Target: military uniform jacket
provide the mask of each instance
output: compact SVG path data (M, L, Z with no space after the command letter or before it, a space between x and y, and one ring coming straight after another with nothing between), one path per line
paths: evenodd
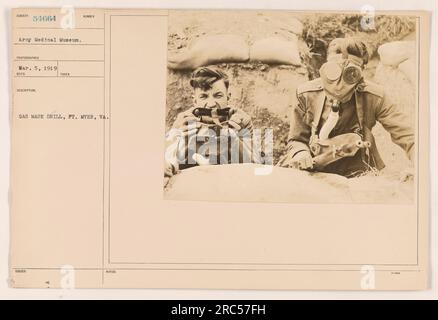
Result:
M364 81L359 83L354 94L356 113L360 129L363 136L363 140L371 142L369 159L362 159L367 161L374 167L380 170L385 166L378 152L371 130L376 124L377 121L381 123L386 130L390 133L392 141L404 149L411 160L413 159L414 147L414 133L410 120L406 114L397 108L385 94L382 87L369 81ZM324 106L326 97L323 88L321 79L318 78L307 82L298 87L296 93L298 102L294 107L292 113L291 125L288 140L288 156L292 157L299 152L305 150L309 150L309 142L312 130L312 126L318 126Z

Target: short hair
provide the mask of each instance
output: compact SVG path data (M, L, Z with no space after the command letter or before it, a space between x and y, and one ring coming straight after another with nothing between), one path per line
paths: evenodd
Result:
M345 53L353 55L363 60L363 65L367 64L369 60L369 55L367 47L364 41L354 37L350 37L348 38L336 38L331 41L328 47L328 52L327 50L328 55L333 54L341 54Z
M191 77L190 84L193 88L193 89L197 88L201 88L202 90L206 90L211 89L213 83L220 80L223 80L226 88L228 89L229 85L229 80L227 74L216 68L212 67L200 67L193 72Z

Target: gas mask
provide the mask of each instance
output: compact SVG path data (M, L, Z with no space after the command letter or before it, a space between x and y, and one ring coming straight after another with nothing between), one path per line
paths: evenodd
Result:
M329 100L336 100L342 103L349 100L354 92L356 85L363 79L362 71L363 61L359 57L343 53L345 54L337 54L329 57L328 61L320 67L320 73L324 90Z

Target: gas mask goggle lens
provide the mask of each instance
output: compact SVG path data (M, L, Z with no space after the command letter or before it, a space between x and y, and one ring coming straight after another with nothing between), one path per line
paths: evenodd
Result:
M353 84L358 83L362 76L362 72L361 68L355 65L349 65L343 68L343 66L335 62L326 63L322 72L324 73L328 80L332 81L336 81L342 76L343 81L348 84Z
M360 58L350 55L337 54L337 55L330 57L329 61L324 64L320 69L321 77L325 91L330 96L341 101L343 101L345 97L348 97L354 88L361 80L363 76L362 71L362 61Z
M343 74L343 79L346 83L351 84L355 84L359 82L361 80L362 76L362 71L360 67L354 65L350 65L345 68Z

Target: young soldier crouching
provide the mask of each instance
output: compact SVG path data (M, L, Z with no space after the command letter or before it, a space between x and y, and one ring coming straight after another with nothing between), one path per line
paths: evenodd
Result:
M293 167L305 170L313 170L334 173L349 177L360 175L371 169L380 170L385 166L378 152L371 130L379 121L390 134L393 142L403 148L412 162L414 151L414 132L407 115L392 104L380 85L371 83L363 78L362 72L368 61L369 56L365 44L360 40L353 38L336 38L330 44L328 50L328 61L321 67L320 72L321 77L305 83L297 88L297 98L298 102L293 111L288 142L288 154L277 164L286 167ZM400 178L404 179L413 172L411 165Z
M190 84L193 89L193 106L187 110L179 114L167 136L168 145L166 149L165 162L165 177L169 177L181 170L198 165L255 162L251 150L251 140L253 129L251 118L244 111L228 106L230 97L228 76L218 69L211 67L200 67L192 73Z

